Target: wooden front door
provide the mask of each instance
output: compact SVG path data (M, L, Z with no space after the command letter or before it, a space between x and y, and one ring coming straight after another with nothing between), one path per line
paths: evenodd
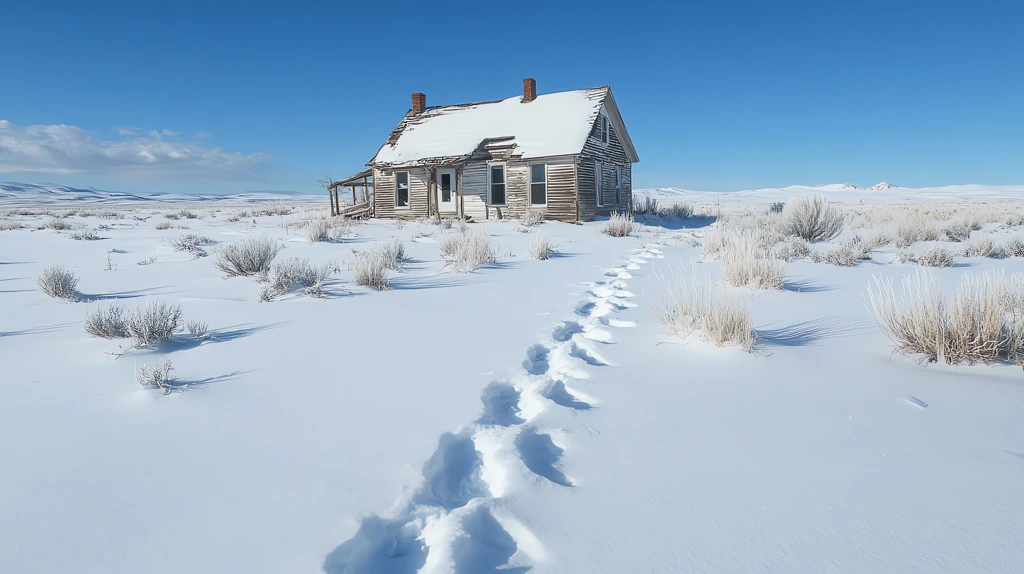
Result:
M439 168L437 171L437 183L436 187L437 199L438 213L442 214L449 213L455 213L457 203L456 198L457 194L456 171L454 168Z

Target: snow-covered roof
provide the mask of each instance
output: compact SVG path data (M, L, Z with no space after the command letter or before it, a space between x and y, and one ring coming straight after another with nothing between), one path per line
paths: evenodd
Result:
M606 101L611 102L610 88L604 87L539 95L533 102L523 103L521 96L495 101L428 108L418 115L407 115L368 165L405 166L455 161L469 156L480 148L513 147L512 155L526 159L577 154L581 152L593 125ZM617 132L624 135L623 144L634 155L615 108L614 113Z

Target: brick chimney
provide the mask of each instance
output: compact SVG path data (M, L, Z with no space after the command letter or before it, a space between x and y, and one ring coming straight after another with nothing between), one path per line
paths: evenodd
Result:
M528 103L533 101L537 98L536 87L536 81L532 78L525 78L523 81L523 103Z
M426 95L420 92L416 92L411 94L412 102L412 114L417 115L421 113L425 110L426 106Z

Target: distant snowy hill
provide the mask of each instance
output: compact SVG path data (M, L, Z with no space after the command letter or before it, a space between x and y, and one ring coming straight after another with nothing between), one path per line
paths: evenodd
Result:
M652 197L663 203L677 203L684 202L702 204L753 204L785 201L794 195L823 194L836 202L850 204L965 203L1024 202L1024 185L1001 186L967 185L915 188L905 188L883 182L866 189L857 188L851 184L832 184L817 186L795 186L726 192L699 191L673 188L638 189L633 192L638 197Z
M255 192L227 195L165 194L140 194L92 189L82 189L47 183L28 184L12 182L0 182L0 206L30 206L47 205L68 207L87 205L123 205L141 202L151 202L167 204L190 204L205 203L246 204L279 201L291 203L311 203L326 202L326 194L308 194L293 192Z

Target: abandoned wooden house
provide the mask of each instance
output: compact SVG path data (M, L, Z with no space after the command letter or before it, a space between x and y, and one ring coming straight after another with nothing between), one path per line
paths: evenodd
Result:
M535 80L526 78L522 95L502 100L454 105L427 107L424 93L412 93L412 107L369 163L373 182L372 211L375 218L464 217L477 221L523 216L527 211L536 212L544 218L568 221L591 221L597 215L630 208L632 200L631 173L638 158L609 87L596 88L537 95Z

